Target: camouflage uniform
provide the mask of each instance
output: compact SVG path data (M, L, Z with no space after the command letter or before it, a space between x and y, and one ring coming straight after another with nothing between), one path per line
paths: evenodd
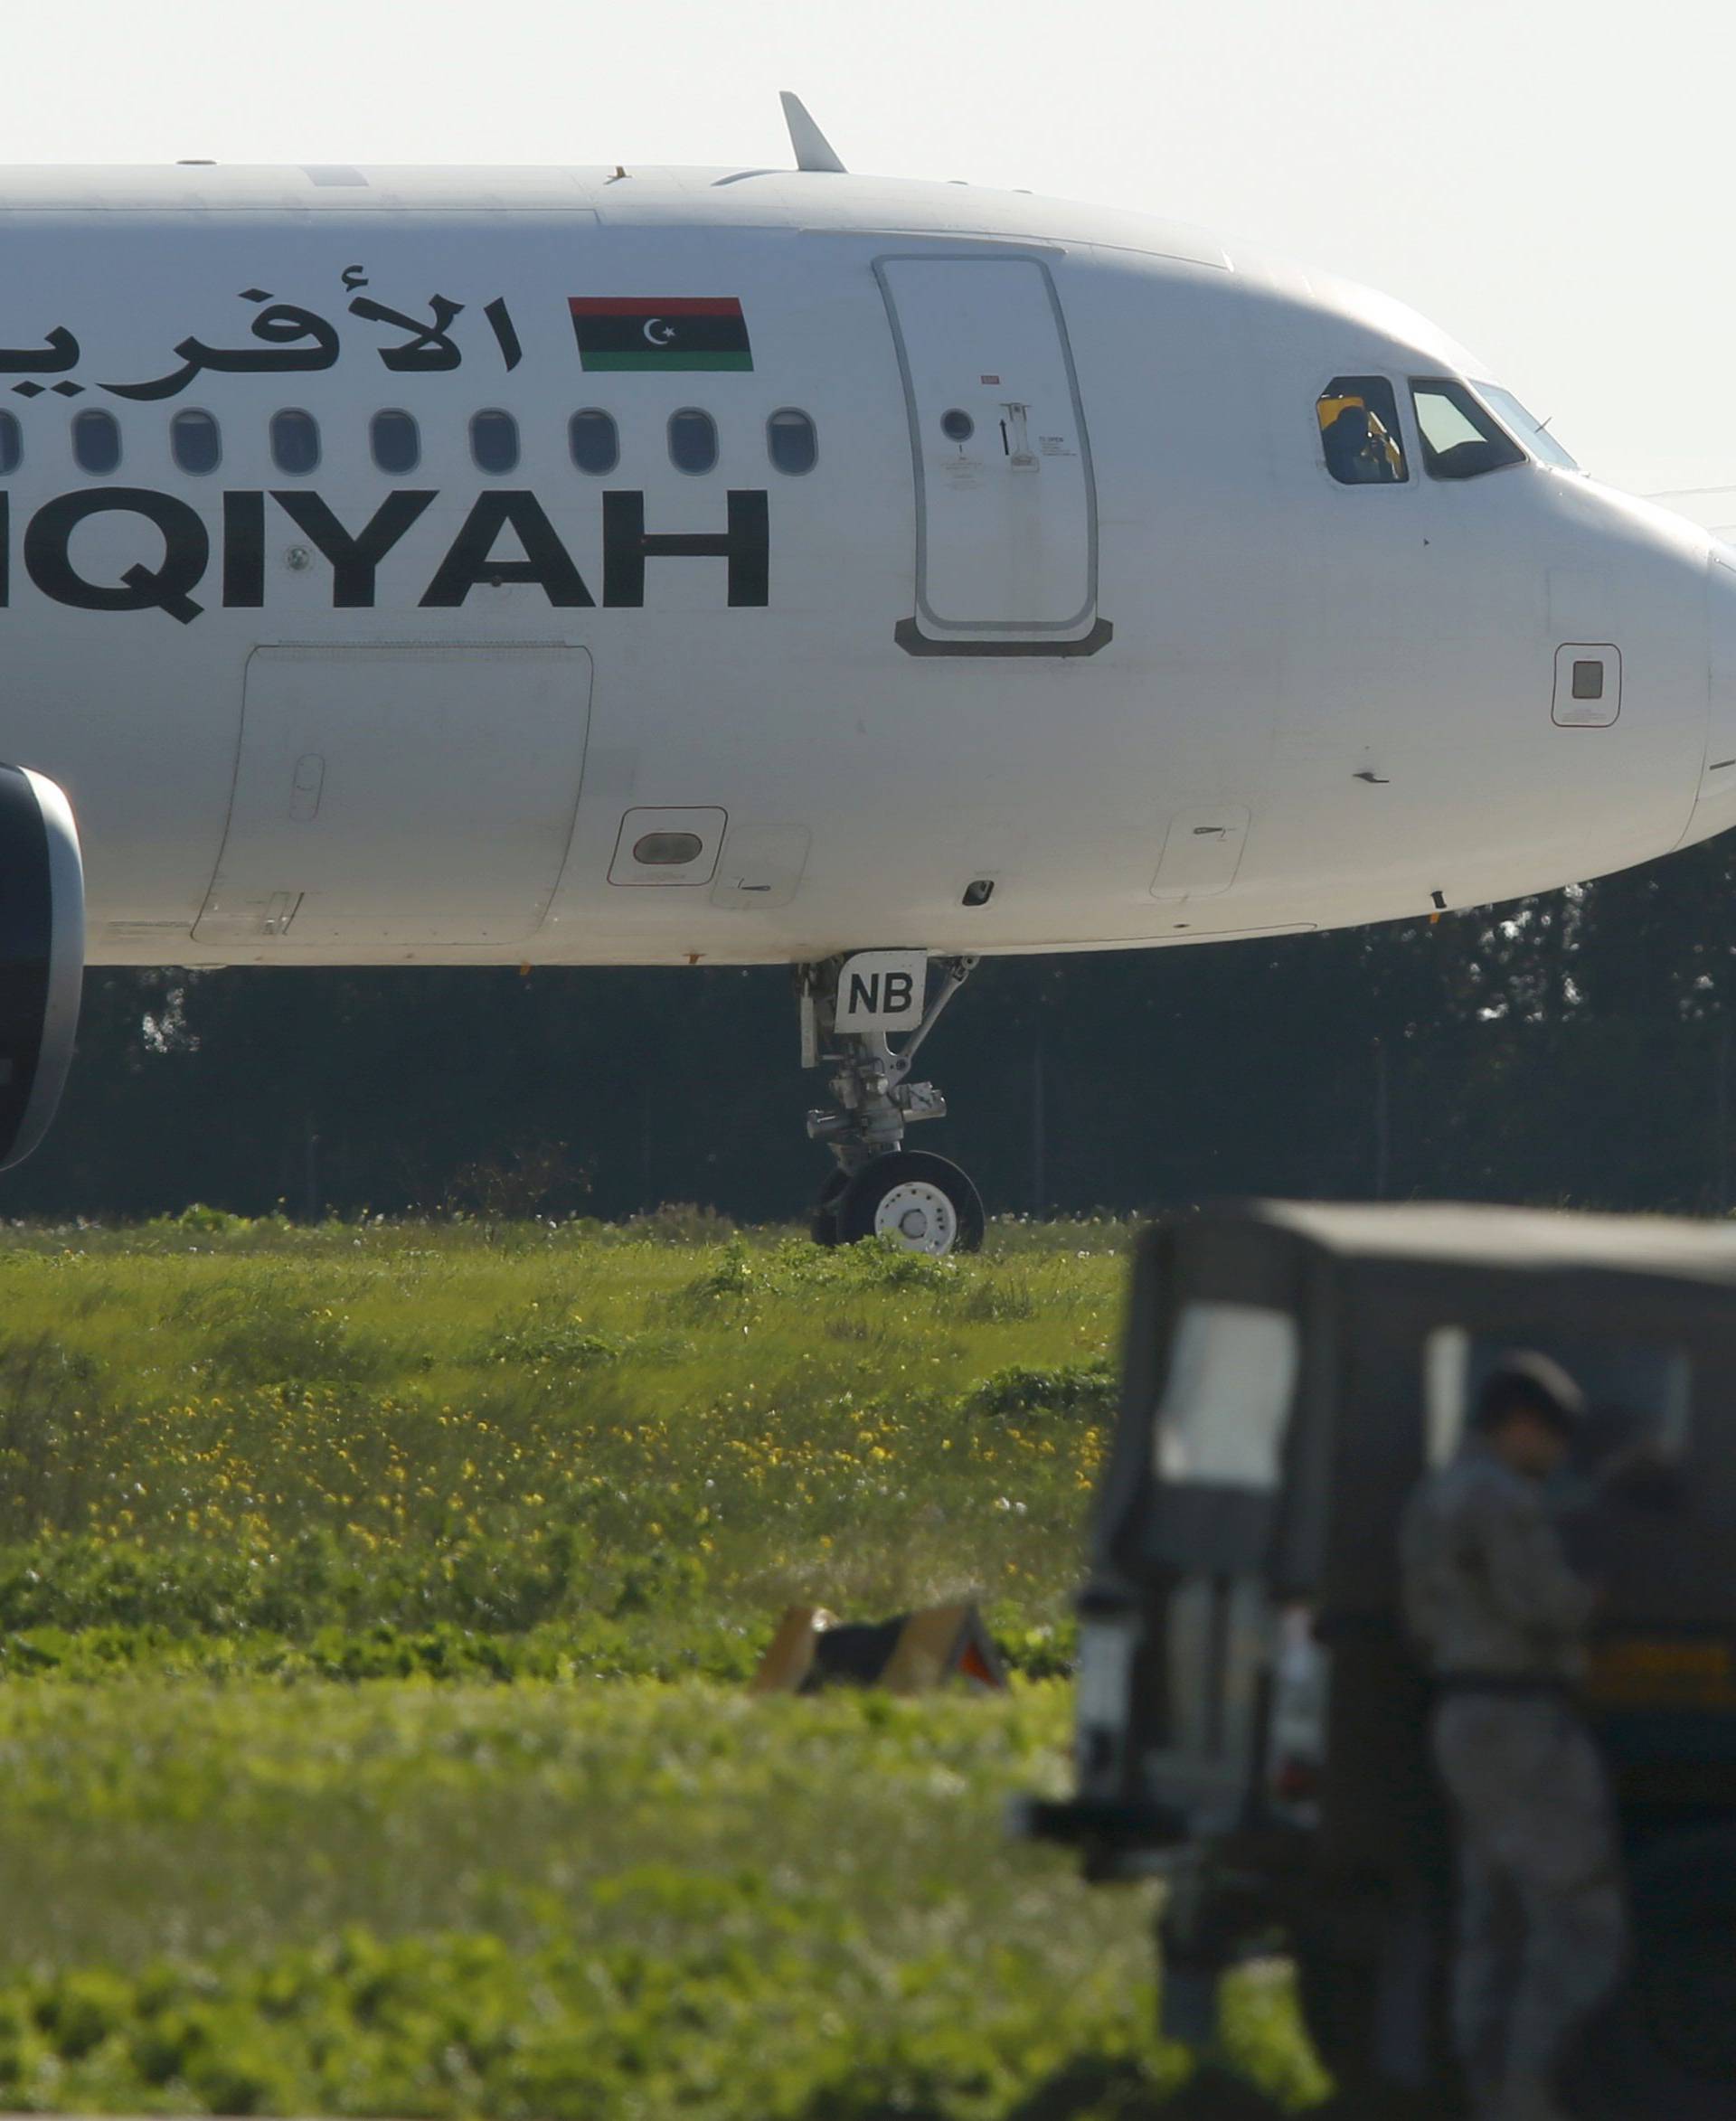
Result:
M1407 1618L1443 1682L1432 1732L1435 1758L1454 1805L1460 1842L1461 1898L1454 2003L1457 2041L1478 2113L1531 2116L1554 2113L1547 2086L1567 2036L1617 1981L1624 1951L1625 1913L1611 1802L1601 1761L1571 1700L1592 1594L1569 1568L1535 1483L1507 1468L1486 1444L1474 1437L1453 1465L1421 1487L1407 1511L1401 1536Z

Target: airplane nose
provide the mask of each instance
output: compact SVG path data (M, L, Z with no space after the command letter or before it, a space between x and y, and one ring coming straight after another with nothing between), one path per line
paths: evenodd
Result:
M1709 722L1707 745L1695 807L1683 844L1697 844L1736 825L1736 549L1714 540L1708 557Z

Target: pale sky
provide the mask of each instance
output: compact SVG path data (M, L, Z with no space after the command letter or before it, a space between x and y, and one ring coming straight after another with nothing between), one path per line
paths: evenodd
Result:
M1736 255L1731 139L1736 128L1736 10L1711 0L1340 0L1316 8L1257 0L737 0L736 5L635 0L559 5L545 0L313 0L270 12L242 0L182 0L154 9L86 0L73 21L53 7L8 10L4 156L7 161L609 162L788 165L777 90L797 90L853 171L1014 185L1184 219L1367 281L1410 302L1474 347L1596 473L1644 492L1736 482ZM1736 492L1697 511L1705 521L1736 521Z

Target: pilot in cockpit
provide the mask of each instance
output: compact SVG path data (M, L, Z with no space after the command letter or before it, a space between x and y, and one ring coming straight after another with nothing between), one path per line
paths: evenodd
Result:
M1365 406L1354 401L1345 403L1323 430L1323 441L1329 470L1336 480L1344 484L1395 483L1400 477L1400 456L1382 420Z

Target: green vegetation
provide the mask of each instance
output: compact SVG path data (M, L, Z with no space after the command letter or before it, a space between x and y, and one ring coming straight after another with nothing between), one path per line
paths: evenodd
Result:
M303 1648L320 1670L558 1671L741 1676L779 1606L808 1598L858 1612L979 1593L1026 1670L1061 1670L1085 1500L1107 1433L1124 1232L1099 1225L1058 1230L1044 1245L1014 1225L990 1258L954 1264L870 1247L827 1254L801 1239L670 1242L660 1228L328 1225L311 1231L196 1211L135 1233L0 1237L0 1623L8 1668L125 1663L203 1636L224 1665Z
M1057 2121L1166 2107L1187 2067L1155 2036L1149 1889L1086 1891L1067 1858L1004 1842L1006 1796L1065 1780L1069 1602L1088 1490L1106 1439L1124 1231L1003 1230L990 1256L958 1265L681 1227L284 1226L199 1211L129 1234L0 1232L0 2106L45 2110L278 2112L707 2121ZM783 1603L814 1598L862 1617L979 1592L1023 1674L1011 1698L750 1700L741 1688ZM1282 1978L1260 1972L1239 1988L1225 2055L1287 2106L1319 2092Z
M0 2097L7 2105L401 2115L656 2116L683 2112L732 2121L1007 2115L1061 2071L1087 2063L1118 2101L1062 2111L1123 2113L1179 2082L1184 2060L1153 2040L1148 1893L1089 1894L1058 1855L1006 1848L998 1827L1005 1795L1055 1779L1064 1690L1044 1684L1002 1704L857 1696L761 1702L709 1687L634 1683L609 1688L207 1690L38 1687L0 1697L0 1890L9 1912L0 1971ZM1273 2030L1285 2001L1269 1979L1253 1979L1240 1995L1231 2048L1279 2092L1308 2088L1307 2067Z

